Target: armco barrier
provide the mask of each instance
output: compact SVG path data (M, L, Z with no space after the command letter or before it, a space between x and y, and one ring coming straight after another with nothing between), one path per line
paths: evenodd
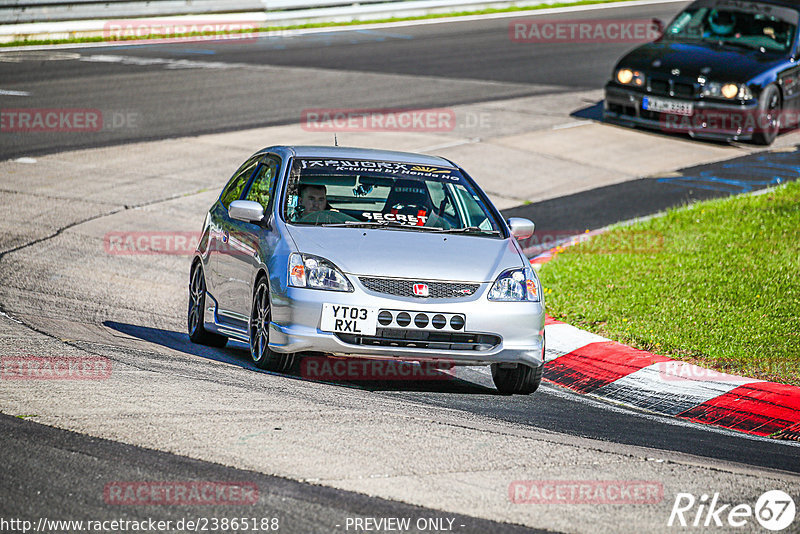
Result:
M68 2L53 0L11 0L0 3L0 24L12 24L77 20L146 17L226 13L260 12L269 11L302 9L320 7L330 7L382 2L386 0L227 0L223 2L216 0L150 0L146 1L116 0L73 0Z

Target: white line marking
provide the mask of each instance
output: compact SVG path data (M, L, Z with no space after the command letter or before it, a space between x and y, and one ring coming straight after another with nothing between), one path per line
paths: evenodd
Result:
M104 54L81 56L80 61L86 62L105 63L114 63L137 66L162 66L168 70L197 68L204 69L233 69L242 68L262 70L270 70L274 68L270 65L265 65L241 63L233 63L165 58L156 58L132 56Z
M7 314L7 313L0 311L0 316L4 317L14 322L19 324L23 324L23 322L12 317Z
M459 140L450 142L421 148L413 151L418 152L427 152L460 146L468 144L481 143L481 138L471 138L473 139Z
M30 93L26 91L5 90L1 89L0 88L0 96L16 96L25 97L30 96Z
M553 130L557 130L573 128L587 125L589 124L593 124L593 121L587 121L581 121L562 124L553 126L551 129Z

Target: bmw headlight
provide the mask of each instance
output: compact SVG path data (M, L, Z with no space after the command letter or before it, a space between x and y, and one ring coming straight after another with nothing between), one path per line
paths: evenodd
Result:
M703 96L730 99L748 100L754 98L749 88L743 84L729 83L709 82L703 86L702 92Z
M627 85L633 85L641 87L645 85L645 77L642 72L626 68L616 70L615 78L620 84Z
M488 300L501 301L519 301L540 302L541 287L538 278L531 267L524 268L507 270L501 274L493 284L488 296Z
M323 258L306 254L292 253L289 257L288 267L289 275L289 286L336 291L353 291L352 286L340 270L329 261Z

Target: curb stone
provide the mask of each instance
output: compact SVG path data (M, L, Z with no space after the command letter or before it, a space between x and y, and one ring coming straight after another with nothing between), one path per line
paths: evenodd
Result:
M588 394L621 404L668 416L776 439L800 441L800 387L722 373L627 346L548 317L545 324L547 343L543 379L582 394ZM574 239L529 260L536 267L552 260L560 249L579 243L582 239Z

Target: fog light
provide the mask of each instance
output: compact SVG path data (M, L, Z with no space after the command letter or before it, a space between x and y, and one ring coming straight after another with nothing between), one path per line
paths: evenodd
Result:
M380 312L378 316L378 322L383 326L387 326L391 323L393 318L391 313L385 310Z
M409 314L405 312L402 312L397 315L396 320L397 324L402 327L404 327L408 326L411 322L411 318Z

